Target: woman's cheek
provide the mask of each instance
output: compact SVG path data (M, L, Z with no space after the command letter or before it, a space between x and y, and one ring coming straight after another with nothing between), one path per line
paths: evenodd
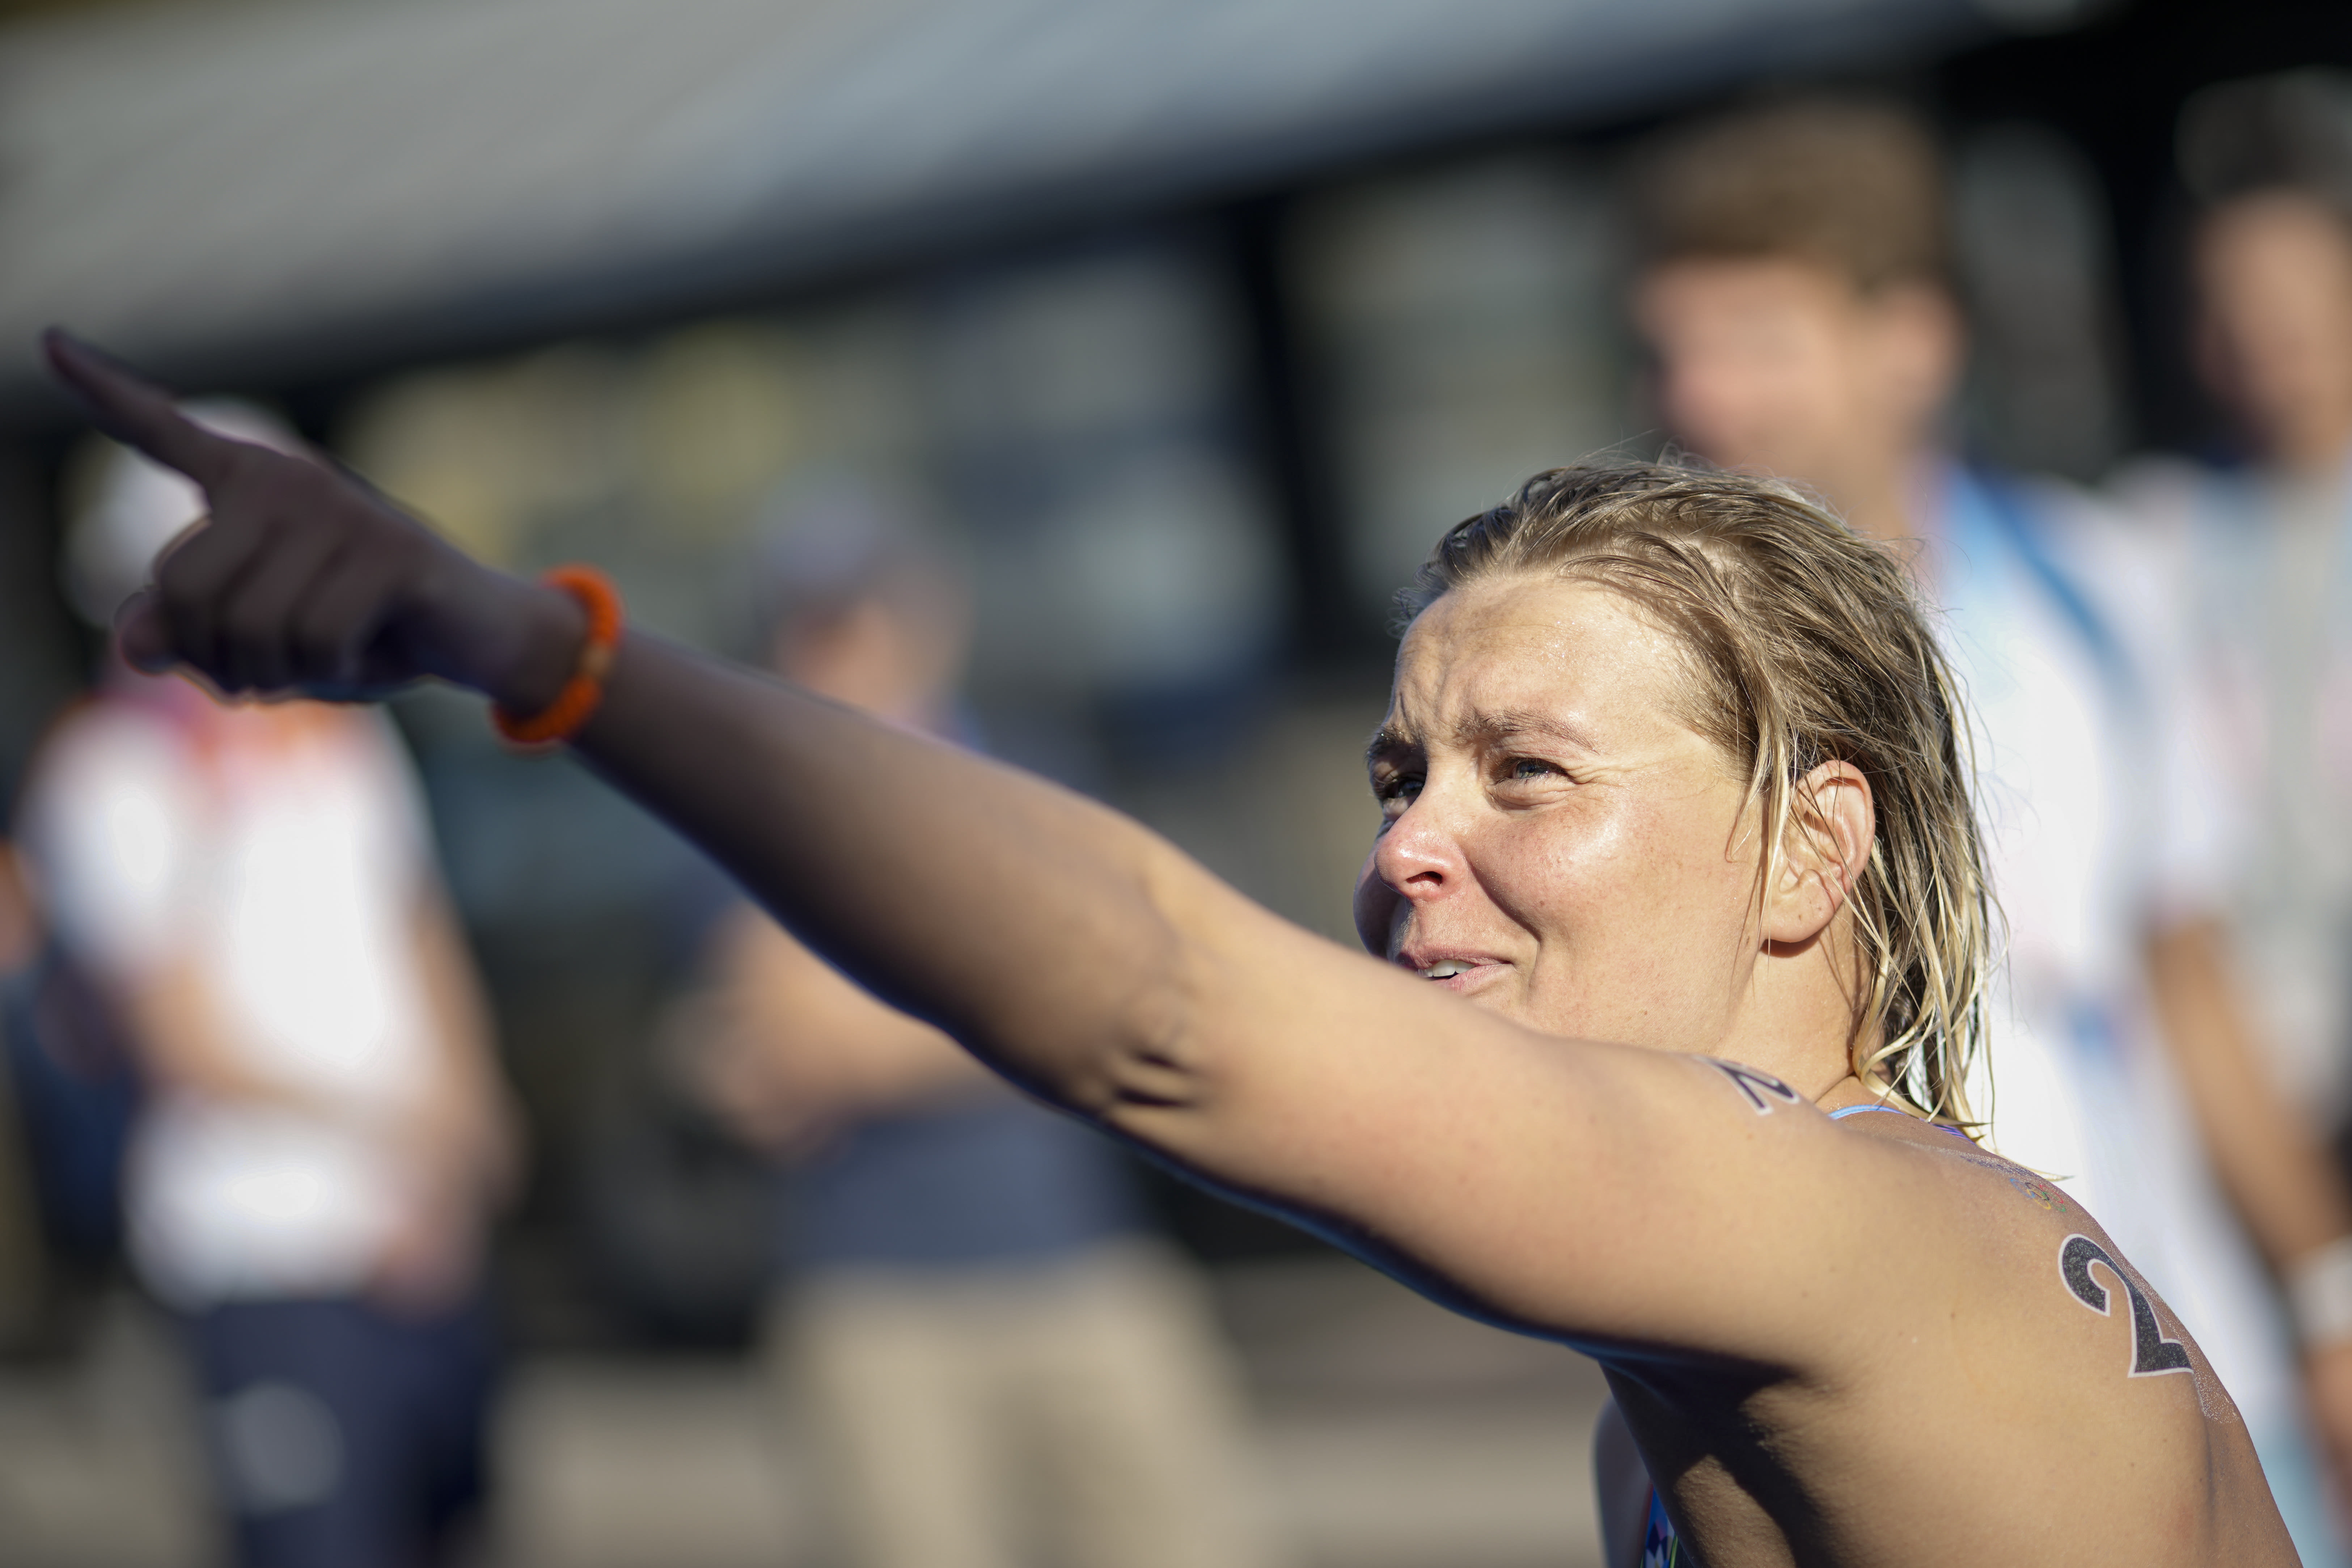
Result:
M1495 858L1493 871L1484 879L1496 902L1517 922L1543 942L1588 941L1630 914L1622 864L1616 857L1597 851L1591 842L1563 842L1556 838L1517 845L1511 853Z

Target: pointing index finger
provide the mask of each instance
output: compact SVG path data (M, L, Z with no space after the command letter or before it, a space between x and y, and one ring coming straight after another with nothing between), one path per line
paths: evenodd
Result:
M58 328L43 333L43 347L53 374L77 395L101 430L204 485L218 475L239 444L209 432L180 414L167 393Z

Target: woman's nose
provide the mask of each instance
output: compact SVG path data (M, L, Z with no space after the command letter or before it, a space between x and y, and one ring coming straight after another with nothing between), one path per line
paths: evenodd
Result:
M1360 939L1375 955L1386 957L1399 920L1410 907L1440 897L1460 879L1459 848L1425 793L1387 826L1376 841L1360 875L1353 910Z
M1445 820L1441 802L1425 790L1382 834L1374 847L1370 866L1374 875L1401 897L1419 901L1440 894L1456 879L1460 868L1459 844Z

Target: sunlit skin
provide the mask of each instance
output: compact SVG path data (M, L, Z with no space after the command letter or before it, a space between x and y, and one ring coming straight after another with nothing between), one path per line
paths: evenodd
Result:
M1612 589L1555 578L1507 576L1446 594L1416 619L1401 649L1391 711L1367 758L1384 822L1358 888L1357 923L1367 948L1417 973L1451 963L1465 972L1429 980L1500 1015L1553 1034L1720 1055L1768 1068L1815 1099L1842 1089L1841 1101L1868 1097L1846 1067L1853 931L1843 904L1844 865L1860 865L1873 833L1868 786L1855 770L1833 763L1816 773L1814 797L1835 845L1829 868L1784 874L1772 900L1757 898L1760 838L1743 770L1682 719L1694 682L1678 644Z
M1675 437L1718 465L1798 479L1820 489L1854 527L1886 539L1913 536L1909 497L1919 458L1959 374L1963 344L1957 311L1940 288L1896 282L1866 292L1829 267L1793 258L1685 259L1657 268L1643 280L1634 301L1637 322L1655 353L1659 407Z
M2326 474L2343 463L2352 446L2352 236L2343 222L2308 199L2284 193L2247 197L2221 208L2201 226L2194 258L2200 305L2197 341L2199 364L2208 384L2238 418L2266 458L2291 473Z

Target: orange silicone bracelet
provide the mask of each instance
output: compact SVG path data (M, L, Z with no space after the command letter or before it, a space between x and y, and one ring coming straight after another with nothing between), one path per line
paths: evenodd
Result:
M625 622L622 599L609 578L593 567L574 563L547 571L541 581L575 597L588 615L587 636L572 677L550 705L536 714L518 718L500 706L492 707L492 720L501 737L519 747L545 748L567 741L580 731L598 709Z

